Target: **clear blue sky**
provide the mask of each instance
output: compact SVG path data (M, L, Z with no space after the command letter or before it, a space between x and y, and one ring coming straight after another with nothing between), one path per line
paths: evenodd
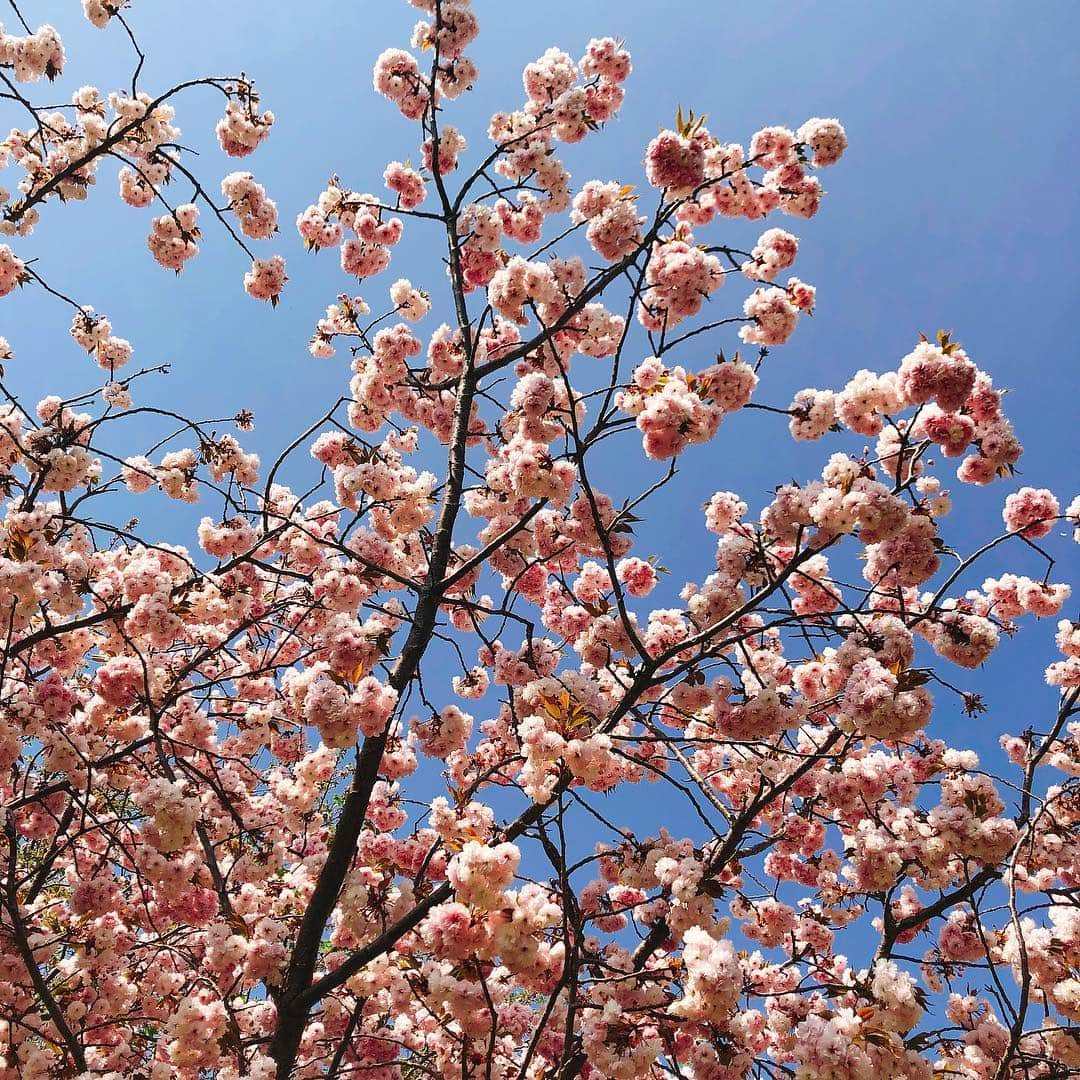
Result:
M593 174L640 184L642 147L681 105L709 114L709 128L722 139L746 142L757 127L777 122L795 127L810 115L839 116L849 132L850 150L839 166L822 173L829 195L814 221L778 220L804 239L796 273L818 286L818 311L770 361L759 399L785 405L802 385L839 387L856 368L888 369L910 349L918 332L949 328L999 386L1012 388L1006 407L1027 449L1017 479L965 494L944 529L960 549L999 530L1003 497L1022 483L1053 486L1066 502L1074 493L1078 444L1075 399L1078 206L1076 42L1080 9L1075 3L825 2L741 4L565 0L525 3L477 0L483 35L471 50L482 70L478 88L447 113L480 152L489 113L520 104L520 67L554 43L578 57L588 37L610 33L627 39L635 60L626 105L618 121L566 159L578 182ZM226 416L245 406L257 414L257 431L245 441L265 456L313 419L347 383L347 360L312 361L305 344L326 303L349 286L332 254L305 256L291 223L335 171L356 190L378 190L386 160L417 156L414 129L371 90L371 64L384 46L405 46L418 11L397 0L163 4L136 0L129 16L149 57L143 85L154 90L196 74L253 74L278 119L271 139L254 157L232 164L219 154L211 134L221 99L198 91L179 106L185 143L205 150L197 170L214 185L230 168L251 168L278 202L284 227L280 243L259 247L287 255L292 280L277 312L246 298L239 285L246 261L209 219L202 253L177 280L154 265L144 245L149 213L124 207L115 196L115 168L104 168L92 205L53 214L19 253L40 255L39 270L51 283L110 314L116 331L136 344L136 363L172 362L171 377L138 393L195 414ZM726 425L716 442L693 457L681 495L666 499L655 522L641 527L641 554L659 553L679 584L706 574L711 541L700 527L700 504L709 491L732 487L759 510L775 483L814 476L828 452L851 442L794 447L784 431L748 414ZM933 733L985 749L1001 731L1043 726L1056 696L1042 684L1042 669L1053 656L1050 622L1004 644L984 674L959 672L960 686L981 685L991 712L973 723L945 704ZM10 382L29 396L89 386L94 374L66 336L67 316L51 301L27 291L2 303L0 329L17 349ZM29 22L53 21L63 33L71 63L57 100L87 81L107 90L122 84L131 53L118 27L98 33L66 2L25 5ZM375 308L400 274L437 292L442 286L438 238L413 233L398 248L391 270L360 289ZM738 222L708 231L707 239L744 245L760 227ZM140 507L145 520L166 530L180 509ZM1077 579L1075 556L1061 543L1058 579ZM422 325L429 330L449 314L445 306ZM734 281L722 301L737 306Z

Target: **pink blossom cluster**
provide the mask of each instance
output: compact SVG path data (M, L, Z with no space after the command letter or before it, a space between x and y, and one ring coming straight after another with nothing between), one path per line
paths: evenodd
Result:
M384 171L384 180L388 189L396 194L400 208L406 210L411 210L423 203L427 193L423 177L414 169L397 161L392 161Z
M466 139L447 120L453 100L476 82L477 12L463 0L410 0L421 13L409 46L378 57L374 85L420 127L382 173L386 199L332 182L296 223L309 248L338 247L344 273L363 278L385 270L407 224L438 247L446 293L397 279L379 304L342 292L315 325L311 353L347 352L348 387L322 417L267 465L240 441L254 417L191 419L150 404L117 428L139 374L117 379L134 352L105 317L76 301L70 334L110 378L92 392L0 405L0 654L0 862L9 869L0 937L0 1076L148 1077L361 1075L642 1077L963 1080L1064 1076L1080 1069L1077 888L1080 883L1080 633L1052 564L1060 529L1080 530L1080 503L1025 485L1004 498L1004 533L968 556L954 550L939 459L960 458L959 480L978 485L1008 474L1022 451L990 380L946 333L921 342L889 372L860 371L841 389L798 388L786 409L768 404L769 356L816 303L814 286L789 277L800 242L784 229L766 228L750 252L702 238L716 217L812 216L822 195L814 169L837 162L848 140L835 119L757 130L745 151L683 115L644 151L654 211L616 180L574 180L558 155L615 116L632 63L621 41L594 38L579 61L553 47L524 68L524 107L492 116L486 162L455 177ZM30 233L41 204L84 198L104 157L122 156L121 198L143 208L189 173L168 94L80 90L1 148L23 175L2 216L5 235ZM1030 619L1055 619L1049 711L1006 732L985 761L954 737L968 718L1001 710L977 674ZM215 208L196 179L193 200L155 219L150 248L177 272L197 250L198 198L243 242L273 235L277 208L250 172L231 172ZM723 468L752 412L798 441L849 440L761 497L724 490ZM712 532L707 559L665 567L686 545L655 517L659 489L688 479L679 455L702 444L703 516L678 527ZM228 98L219 133L226 154L251 153L273 123L245 78L204 80ZM734 318L698 318L729 272L756 283ZM130 499L172 500L177 530L162 540L130 516ZM283 258L255 258L244 287L275 303L286 278ZM36 281L38 269L1 246L0 293ZM734 334L733 322L759 355L726 359L705 333ZM649 836L639 821L672 799L675 825ZM86 17L103 27L125 8L85 0Z
M431 172L438 171L440 175L447 175L457 168L459 155L467 149L467 142L455 126L447 123L438 134L438 152L436 156L434 137L423 141L421 149L424 168Z
M811 151L815 167L826 167L834 164L839 160L846 148L848 142L845 131L837 119L811 118L800 127L797 133L797 140Z
M25 280L25 263L17 257L11 248L5 244L0 244L0 296L5 296L9 294Z
M98 365L111 373L118 370L128 363L133 353L133 347L127 340L113 335L111 322L106 316L95 313L89 308L85 308L73 317L70 333L74 341L94 358Z
M743 263L742 268L744 274L752 279L772 282L778 272L792 266L797 256L799 241L797 237L779 228L771 228L761 235L751 253L750 259Z
M836 396L831 390L819 390L815 388L806 388L797 393L788 410L791 415L789 429L794 439L811 441L819 439L835 426L837 422Z
M748 151L738 143L723 144L704 127L704 117L682 121L681 110L678 130L666 129L649 144L646 153L646 169L649 182L673 199L679 218L696 226L708 224L718 214L723 217L743 216L755 221L778 209L790 215L807 218L816 214L822 195L820 181L806 170L812 165L819 168L837 163L847 145L846 133L837 120L810 119L795 133L783 127L767 127L753 134ZM747 171L754 166L766 170L760 181L752 181Z
M1052 492L1047 489L1037 489L1026 486L1007 496L1002 514L1006 528L1011 532L1015 532L1029 539L1036 539L1047 535L1052 529L1056 520L1060 518L1060 504Z
M281 255L273 255L266 259L253 259L251 270L244 276L244 290L255 299L268 301L276 305L286 282L285 261Z
M701 311L703 301L723 285L724 277L720 261L716 256L708 254L695 244L689 229L681 225L677 235L668 241L656 241L646 271L646 289L638 309L638 319L646 329L652 331L666 330Z
M456 98L471 87L478 75L476 64L464 54L465 49L474 41L479 32L479 23L468 0L453 0L435 11L428 5L424 5L431 15L438 16L430 21L420 21L415 26L411 41L412 47L426 51L434 48L437 58L435 80L439 93L450 100Z
M415 58L403 49L391 48L381 53L376 62L373 77L373 84L376 91L397 105L403 116L411 120L419 120L427 110L430 97L430 90Z
M839 421L861 435L880 435L878 446L880 456L893 463L893 473L900 476L909 455L901 450L901 441L911 442L911 436L924 438L939 446L946 457L955 457L967 453L956 474L965 483L986 484L1011 472L1022 451L1008 419L1001 412L1001 394L993 390L991 381L947 335L942 335L938 347L924 340L902 360L898 370L878 374L861 369L836 397L836 413ZM919 406L911 431L886 421L911 406Z
M515 845L507 843L491 846L470 840L451 861L447 868L448 877L462 903L485 910L492 910L501 907L506 890L513 881L520 859L520 853Z
M752 367L737 358L731 361L718 363L691 377L681 366L669 370L657 358L648 358L635 368L630 386L616 397L616 403L621 410L635 416L637 426L643 435L643 446L647 456L656 460L664 460L680 454L687 446L707 442L714 437L724 416L746 407L758 382Z
M623 83L631 72L630 54L612 38L592 39L578 65L564 52L554 47L524 69L523 80L527 100L522 109L510 113L500 112L493 115L487 131L500 150L495 170L512 183L528 177L544 194L537 205L544 214L562 213L570 205L569 174L554 152L557 142L576 143L617 114L624 97Z
M1055 640L1063 658L1053 662L1048 666L1045 674L1046 682L1050 685L1065 688L1074 688L1080 685L1080 629L1074 621L1063 619L1057 623L1057 634Z
M232 157L243 157L250 154L268 137L275 118L271 110L257 111L258 99L247 84L241 84L237 99L228 101L224 117L217 123L216 132L222 151Z
M340 336L360 336L359 317L370 313L370 308L361 297L349 297L346 293L338 296L338 303L327 305L325 317L317 322L315 331L309 344L309 351L315 358L327 358L335 354L334 339Z
M505 266L494 274L488 286L488 301L496 311L520 325L524 325L528 322L524 311L526 304L542 308L557 304L561 295L558 281L550 266L545 263L532 263L516 255L508 261Z
M58 33L51 25L43 25L34 32L21 36L6 32L0 23L0 65L11 68L15 80L21 82L34 82L45 76L51 81L62 73L65 60L64 49Z
M147 244L154 258L163 268L172 270L179 274L187 261L198 253L199 249L195 240L200 235L196 223L198 215L198 208L190 203L177 207L173 213L154 218Z
M318 203L307 208L297 219L298 232L311 250L340 245L341 270L359 278L372 277L390 264L390 249L400 241L403 231L403 224L400 218L391 217L384 221L382 205L374 195L352 193L332 184L319 196ZM354 236L346 236L346 231L352 232Z
M129 4L131 0L82 0L83 12L88 21L98 29L103 29L113 17L119 14L121 10Z
M430 296L422 290L415 288L409 280L402 278L394 282L390 289L390 298L403 318L410 322L416 322L424 318L431 308Z
M646 150L646 176L651 185L661 189L670 197L693 196L697 188L704 183L706 175L706 150L710 147L712 140L707 130L702 128L696 133L665 130L652 140Z
M241 229L245 235L254 239L265 239L277 233L277 207L273 200L268 198L264 187L256 182L250 172L235 172L229 174L222 180L221 189L231 208L240 220Z
M210 79L189 82L156 96L133 86L130 95L117 91L104 98L96 87L84 84L72 92L70 105L40 113L27 103L39 122L24 131L13 128L0 156L3 165L14 164L24 171L16 199L0 188L0 201L5 204L0 233L29 236L40 219L41 207L52 200L63 202L85 201L95 183L100 163L112 155L124 162L119 171L119 194L125 203L143 209L159 199L169 212L155 220L149 244L153 256L166 267L177 270L195 253L193 220L188 224L192 202L173 209L161 193L178 168L193 182L193 198L204 197L198 180L180 162L188 150L179 143L180 133L170 99L189 86L202 82L217 86L228 96L227 114L218 131L223 150L238 157L251 152L268 134L274 115L257 111L258 94L244 76L236 80ZM0 32L6 56L0 62L14 67L16 78L37 79L42 73L53 79L62 69L64 57L58 34L50 27L43 27L36 33L20 39ZM243 231L258 239L273 232L274 205L255 184L234 197L251 202L241 213ZM120 15L125 3L102 4L85 0L84 13L95 26L102 27ZM225 185L234 186L243 174L231 174Z

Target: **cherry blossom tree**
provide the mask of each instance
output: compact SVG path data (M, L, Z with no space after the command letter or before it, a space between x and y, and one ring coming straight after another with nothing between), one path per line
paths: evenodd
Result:
M0 406L0 800L0 1078L332 1077L635 1078L1062 1078L1080 1069L1080 630L1062 614L1071 589L1054 580L1054 547L1080 523L1080 503L1011 480L1021 449L990 378L948 332L921 338L887 369L767 404L770 360L815 306L815 287L791 275L800 240L784 227L819 211L822 169L838 164L848 141L838 120L794 117L727 143L690 111L645 146L625 146L626 174L572 183L564 148L608 137L632 68L627 47L610 37L588 41L578 60L554 47L523 67L524 102L501 102L485 134L453 126L454 100L478 83L468 49L480 29L469 0L422 0L410 49L388 48L374 63L374 86L412 125L382 175L334 179L295 220L303 246L340 257L344 290L313 326L311 361L350 365L342 395L267 463L241 445L252 414L191 419L154 400L155 368L130 369L134 347L32 250L42 214L76 220L99 181L144 215L150 257L179 275L212 228L252 261L236 290L275 304L287 282L275 202L250 171L230 171L185 149L177 119L193 94L221 98L220 150L239 159L261 148L275 122L247 75L206 76L152 90L126 2L82 0L86 19L133 46L124 92L79 88L68 105L41 106L28 96L67 65L59 32L15 19L0 30L1 94L15 126L0 147L0 296L42 288L100 375L86 394L24 403L11 365ZM805 473L759 502L718 485L700 516L679 527L715 533L715 560L677 568L678 593L656 555L637 549L634 527L689 464L722 478L722 425L754 410L761 436L806 441ZM981 697L953 684L1031 618L1063 619L1044 679L1060 691L1060 710L1001 733L1007 776L942 738L942 712L980 713ZM1002 503L1003 531L969 554L949 547L950 474ZM424 282L384 281L405 229L421 232L435 254ZM658 787L677 794L684 812L651 834L629 826L633 802ZM199 504L198 532L161 538L151 528L157 499ZM1000 547L1040 570L980 580L979 560ZM751 251L726 245L722 225L732 217L764 222ZM138 456L116 450L134 416L161 429ZM135 496L150 526L127 520Z

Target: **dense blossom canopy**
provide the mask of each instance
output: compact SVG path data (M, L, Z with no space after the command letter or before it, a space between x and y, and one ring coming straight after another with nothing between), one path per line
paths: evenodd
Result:
M68 63L55 28L0 27L0 74L16 124L0 148L0 296L42 287L105 383L78 397L21 401L13 367L0 386L0 1079L362 1077L885 1080L1062 1078L1080 1069L1080 636L1053 562L1080 524L1080 502L1012 480L1022 449L992 379L949 333L912 337L910 353L837 386L803 388L790 403L766 404L770 363L817 302L815 287L795 277L798 222L819 212L823 169L840 163L848 141L839 120L795 117L730 143L684 110L645 147L626 147L627 176L574 180L563 158L618 114L633 67L624 42L594 38L575 56L552 47L523 68L523 99L493 114L486 134L453 127L453 100L476 85L477 13L467 0L410 0L420 15L408 49L390 47L374 61L373 88L409 121L395 157L356 182L334 177L286 229L258 173L190 154L177 124L182 101L202 91L221 95L217 142L229 158L259 153L275 122L248 76L196 78L168 90L144 90L142 53L125 92L79 87L65 106L36 106L27 95ZM252 260L236 289L276 304L288 282L282 248L337 249L344 289L313 322L311 362L348 364L341 398L268 463L242 445L254 418L191 420L152 400L153 370L128 367L140 345L61 287L64 268L33 261L33 231L44 213L76 217L100 180L144 217L150 258L179 275L214 227ZM721 428L754 412L766 438L808 441L804 472L766 497L717 489L688 529L714 533L715 559L677 568L682 591L667 590L663 555L640 550L633 528L686 462L709 461ZM1061 692L1056 715L1026 717L1000 737L1010 773L994 778L971 751L942 740L942 709L982 710L979 696L952 683L1032 618L1061 620L1045 680ZM1002 506L1003 532L969 555L948 546L949 483L980 485ZM133 499L197 504L198 530L164 539L127 517ZM620 815L648 784L678 792L685 812L649 836ZM387 274L406 229L440 244L423 282ZM85 17L103 32L135 35L123 0L82 0ZM1000 546L1042 569L983 579L978 560ZM135 456L115 449L131 416L159 424L161 434ZM723 243L729 218L763 222L751 251ZM623 467L612 476L595 448L616 441ZM4 362L29 343L0 341Z

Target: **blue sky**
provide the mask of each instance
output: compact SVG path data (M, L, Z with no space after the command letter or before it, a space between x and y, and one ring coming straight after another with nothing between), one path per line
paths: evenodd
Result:
M802 386L839 387L856 368L892 368L923 332L947 327L1008 394L1006 409L1027 449L1015 480L960 494L946 540L961 550L997 533L1004 496L1024 483L1053 487L1066 503L1077 485L1074 379L1078 233L1075 58L1066 43L1076 40L1080 10L1076 4L816 2L770 4L557 0L525 4L477 0L483 34L471 50L482 70L477 89L447 112L479 154L489 113L521 103L520 67L555 43L577 57L591 35L625 37L635 60L626 104L617 122L565 157L577 183L593 175L641 185L643 147L681 104L709 114L709 128L725 141L743 141L767 123L796 126L809 116L838 116L852 143L841 164L821 174L829 194L815 220L778 219L804 241L795 272L818 287L818 311L769 361L758 399L784 406ZM136 0L129 17L149 58L142 83L153 91L194 75L249 72L278 118L271 140L241 164L222 158L211 135L221 99L204 90L181 99L177 119L187 144L205 151L195 167L211 188L232 168L250 168L279 203L284 233L259 252L280 251L288 257L291 282L277 312L246 298L239 284L247 261L205 215L203 251L177 280L154 265L144 245L150 214L123 206L115 196L115 168L105 168L90 204L46 216L37 236L16 245L51 284L110 314L116 332L136 344L136 364L173 363L168 380L144 385L138 397L205 417L255 410L258 429L244 441L266 457L316 417L347 383L347 357L314 362L305 350L314 322L338 292L352 288L332 254L305 255L291 223L335 172L354 190L378 190L386 160L418 156L415 130L371 90L370 68L383 47L405 46L418 12L403 2L154 3ZM706 574L713 539L701 527L700 505L711 490L731 488L759 510L776 483L813 477L833 449L858 449L856 438L799 447L759 415L745 414L726 424L715 442L688 458L679 494L666 495L640 530L640 554L657 554L673 571L674 588ZM991 711L972 722L944 702L933 734L991 751L1000 732L1045 725L1056 697L1042 682L1042 669L1053 656L1051 620L1005 643L983 673L956 672L958 685L982 690ZM95 374L67 337L68 316L54 301L28 290L0 306L0 330L17 350L8 381L28 398L86 388ZM110 90L124 83L132 54L120 30L93 31L72 1L25 5L30 23L53 21L64 36L70 63L56 100L85 82ZM442 287L439 237L412 230L396 251L390 271L359 288L377 310L391 281L402 275L436 292ZM738 221L706 230L703 239L748 247L762 227ZM184 509L141 502L144 524L163 533L191 517ZM967 585L1007 566L1042 574L1027 552L990 559ZM1076 556L1059 538L1057 580L1076 580ZM741 304L741 286L733 281L720 297L726 313ZM625 484L625 494L648 485L645 463ZM422 327L430 331L449 312L445 299ZM714 346L736 347L734 334Z

